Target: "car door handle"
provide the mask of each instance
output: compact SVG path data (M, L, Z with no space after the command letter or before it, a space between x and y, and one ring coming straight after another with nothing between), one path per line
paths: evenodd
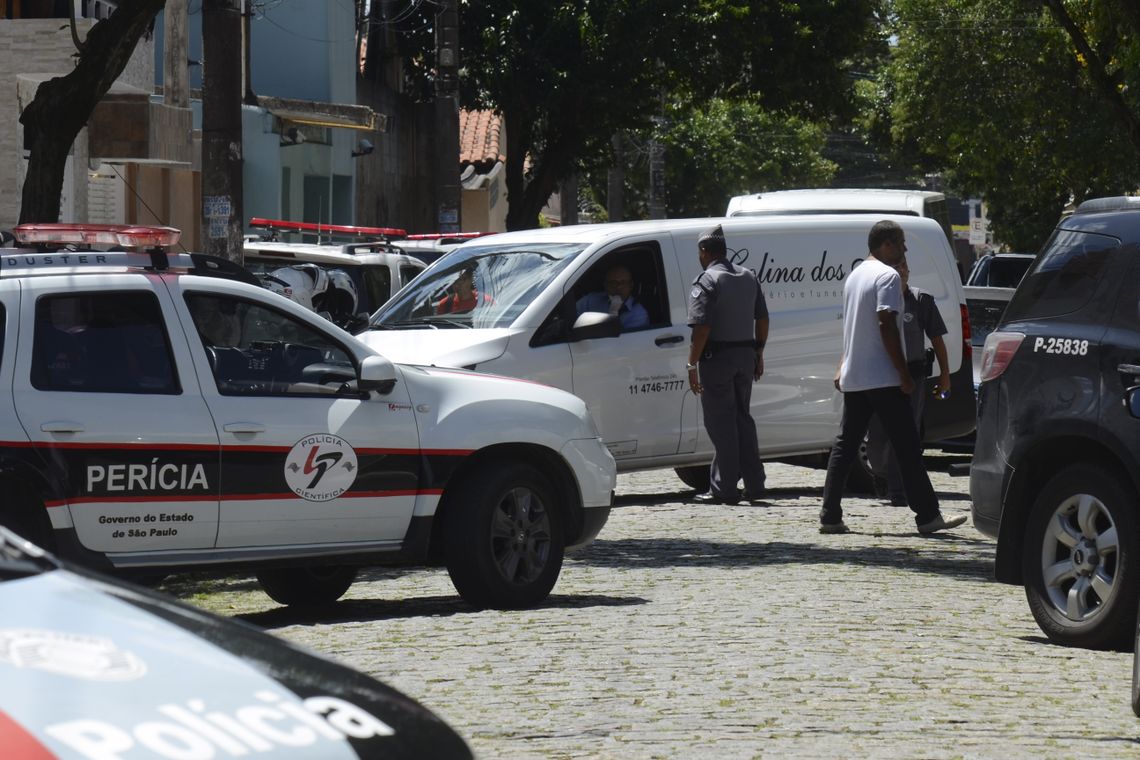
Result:
M1123 363L1118 365L1117 370L1120 373L1140 376L1140 365Z
M266 428L264 424L253 422L235 422L231 423L227 423L223 425L223 430L228 433L240 434L244 433L248 434L265 432Z
M655 339L655 344L658 346L680 343L684 340L684 336L678 335L671 335L669 336L663 336Z
M82 423L71 421L50 421L41 424L40 428L42 432L59 433L77 433L84 432L85 427Z

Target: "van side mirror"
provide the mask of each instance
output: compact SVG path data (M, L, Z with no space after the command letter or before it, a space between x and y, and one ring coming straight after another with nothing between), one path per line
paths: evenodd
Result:
M351 386L346 390L364 393L375 391L384 394L391 392L397 381L397 373L391 361L379 355L365 357L361 364L358 378L345 385Z
M620 318L601 312L585 312L577 317L570 330L569 341L576 341L588 339L616 337L621 334Z

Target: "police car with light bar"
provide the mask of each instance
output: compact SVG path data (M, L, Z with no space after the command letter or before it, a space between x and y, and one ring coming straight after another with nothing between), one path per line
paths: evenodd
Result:
M11 390L0 399L0 487L7 496L0 508L0 523L64 556L97 568L157 573L190 568L251 565L269 596L286 605L328 603L345 593L362 564L444 564L461 596L478 607L512 608L533 605L547 596L560 572L564 550L590 542L608 518L616 470L582 400L539 384L451 369L395 365L344 331L297 304L253 285L205 274L189 255L167 253L180 234L171 228L51 224L18 226L14 232L23 249L0 249L0 385Z
M460 245L474 239L495 234L495 232L462 232L458 233L419 233L409 234L395 241L395 245L402 251L419 259L429 265Z
M261 278L265 286L325 316L338 325L350 329L367 323L367 317L427 267L419 258L406 254L391 243L406 235L403 229L326 224L273 220L256 217L250 220L250 227L265 231L263 236L247 236L244 242L243 264ZM290 234L315 238L315 242L289 242L281 237ZM331 242L347 238L353 242Z

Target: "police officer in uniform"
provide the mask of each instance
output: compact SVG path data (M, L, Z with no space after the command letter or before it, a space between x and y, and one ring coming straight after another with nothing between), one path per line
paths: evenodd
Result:
M765 474L759 457L755 424L750 412L751 385L763 375L763 351L767 339L769 322L766 302L755 275L751 270L733 264L726 257L726 243L721 225L702 233L698 241L698 256L704 271L694 280L690 293L688 319L692 334L687 370L690 389L700 396L705 426L715 451L710 471L710 492L694 496L696 502L737 504L741 497L736 484L743 477L745 501L753 502L763 497Z

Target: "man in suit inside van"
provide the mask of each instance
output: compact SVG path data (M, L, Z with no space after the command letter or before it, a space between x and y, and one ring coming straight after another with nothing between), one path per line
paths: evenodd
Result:
M912 415L908 396L916 387L906 362L900 316L904 312L901 275L895 268L907 253L904 230L895 222L884 219L873 226L868 237L869 256L846 277L843 294L843 354L833 382L843 396L842 427L830 454L820 517L820 533L829 534L850 532L842 518L841 495L872 416L876 413L897 456L907 500L914 514L919 533L927 534L961 525L967 518L963 515L944 519L922 459L922 447Z
M631 271L623 265L614 265L606 271L603 281L604 291L591 292L576 301L576 313L593 312L607 313L614 316L619 316L622 332L644 328L649 325L650 319L647 311L643 305L637 302L632 295L633 279Z

